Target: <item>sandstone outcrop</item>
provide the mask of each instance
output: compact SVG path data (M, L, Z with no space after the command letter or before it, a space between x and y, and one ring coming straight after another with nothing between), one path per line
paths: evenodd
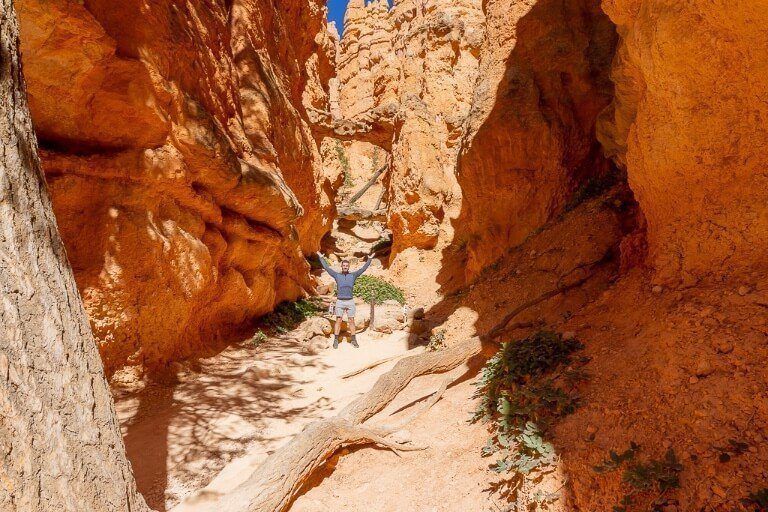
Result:
M362 134L358 139L376 143L390 151L388 197L389 225L394 235L393 255L408 247L437 248L441 233L451 226L444 221L459 207L460 191L454 174L463 118L469 112L483 31L481 1L463 0L456 2L398 0L390 9L386 0L378 0L367 5L361 0L353 0L349 5L337 57L339 112L344 119L374 118L382 126L391 125L388 142Z
M58 223L108 372L130 361L153 365L186 355L214 340L231 336L239 326L284 300L299 297L312 287L304 254L315 251L332 218L335 178L324 174L319 151L303 107L327 108L326 84L332 74L335 43L325 29L325 6L321 0L296 0L267 5L250 0L221 3L108 1L18 0L22 48L32 116L40 143L42 160Z
M458 170L463 202L452 247L467 278L471 278L511 247L517 246L533 232L562 212L590 182L608 178L612 171L595 137L595 125L599 114L611 101L613 88L608 75L616 41L615 28L595 0L519 2L507 0L489 0L485 5L487 35L482 49L480 77L474 89L472 110L467 119L466 133Z
M436 0L420 3L409 0L396 1L390 11L385 0L366 4L361 0L351 2L337 56L339 111L346 120L394 111L391 133L388 220L393 236L393 255L409 247L440 250L452 245L444 265L460 284L497 259L508 248L522 242L526 236L563 211L577 190L596 176L604 176L612 171L595 138L595 124L599 113L610 103L613 91L608 75L616 41L615 27L600 9L599 0L519 2L511 0L449 2Z
M663 0L603 0L602 6L619 28L621 40L611 75L617 89L612 109L602 118L599 140L627 170L629 181L648 222L649 263L657 269L659 281L672 284L703 277L715 277L767 268L763 249L768 241L768 217L763 213L768 193L764 170L768 157L765 151L767 104L760 99L768 89L768 76L765 72L768 43L763 35L768 22L768 3L760 1L707 2L703 1L675 2Z

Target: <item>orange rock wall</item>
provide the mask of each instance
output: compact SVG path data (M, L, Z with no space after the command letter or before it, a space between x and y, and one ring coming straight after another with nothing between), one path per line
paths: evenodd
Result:
M325 31L325 6L321 0L266 1L236 0L224 3L127 0L117 3L100 0L18 0L22 49L32 115L40 142L42 160L59 225L108 373L130 361L155 365L190 354L210 342L233 335L239 326L283 300L301 297L312 285L303 254L315 250L332 219L335 177L325 177L315 139L305 118L303 103L322 107L328 96L323 87L333 72L331 46Z
M390 160L388 204L390 227L394 234L393 255L409 247L432 249L451 238L449 219L458 211L460 195L455 173L463 122L470 109L473 88L478 68L479 49L483 36L482 0L447 1L443 0L396 0L390 10L386 0L377 0L367 5L361 0L351 0L346 14L344 34L340 42L337 63L340 113L346 119L366 117L391 119L389 138Z
M594 135L597 116L611 101L613 88L608 75L616 41L615 28L599 7L599 0L498 0L426 1L398 0L389 11L384 0L364 5L362 0L350 2L337 59L340 112L346 118L394 112L390 162L389 225L394 235L393 256L410 247L441 250L450 246L449 259L442 264L456 267L458 282L464 282L562 211L578 187L595 174L604 173L608 166Z
M768 137L768 105L763 99L768 91L768 40L764 37L768 19L768 1L736 0L730 2L653 0L602 0L603 7L618 27L622 38L611 76L616 83L615 108L607 114L600 130L602 143L626 166L630 183L648 222L649 263L656 268L658 280L674 284L742 272L763 271L768 263L764 250L768 242L768 217L765 206L768 195L768 152L764 151Z
M563 211L577 189L594 175L605 172L608 165L595 139L595 123L598 115L611 100L612 90L608 72L615 45L615 30L596 0L541 0L534 2L507 0L489 0L485 5L487 34L481 55L481 66L458 168L463 200L461 215L454 222L456 229L452 253L467 279L471 279L484 267L493 262L509 248L519 244L534 231Z

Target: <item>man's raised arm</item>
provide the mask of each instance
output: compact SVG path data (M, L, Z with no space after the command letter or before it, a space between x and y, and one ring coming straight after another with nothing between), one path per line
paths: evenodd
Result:
M317 252L318 257L321 265L325 270L327 272L333 277L335 278L337 274L330 266L320 252Z
M353 274L357 277L363 274L367 269L370 265L372 261L372 259L370 256L366 256L367 259L364 265L359 269L353 272Z

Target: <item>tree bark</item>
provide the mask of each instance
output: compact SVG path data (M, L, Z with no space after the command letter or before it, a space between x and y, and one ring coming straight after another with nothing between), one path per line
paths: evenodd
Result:
M0 510L29 512L48 511L121 511L141 512L149 509L137 491L125 452L111 397L96 347L56 225L40 168L36 144L28 109L18 47L18 23L12 0L0 0L0 295L2 301L0 327Z

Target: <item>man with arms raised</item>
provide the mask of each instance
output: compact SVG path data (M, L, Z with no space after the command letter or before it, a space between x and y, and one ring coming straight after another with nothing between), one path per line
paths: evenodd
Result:
M353 297L353 292L354 284L357 278L364 273L371 263L371 257L366 255L366 262L361 268L353 272L349 272L349 260L341 260L341 272L337 272L332 269L321 253L317 252L321 264L326 271L332 276L335 281L337 286L337 299L334 310L336 318L334 329L334 338L333 347L338 349L342 318L346 313L352 345L357 349L359 346L356 339L355 320L356 309Z

